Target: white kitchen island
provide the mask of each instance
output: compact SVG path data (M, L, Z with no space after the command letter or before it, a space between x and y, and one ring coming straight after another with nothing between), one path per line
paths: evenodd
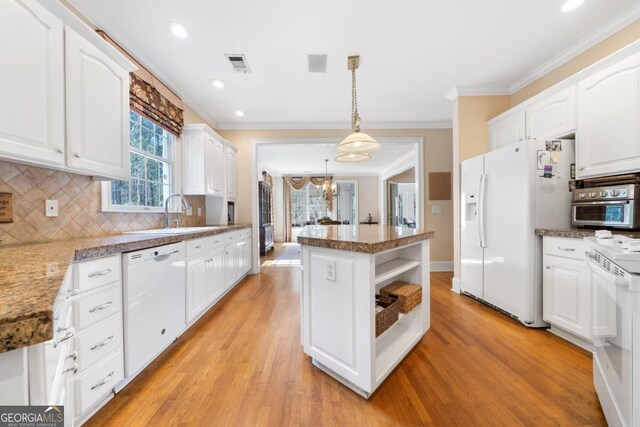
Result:
M301 338L305 353L311 357L314 365L366 398L370 396L418 342L430 326L429 240L435 234L429 231L379 225L339 225L335 226L307 226L297 238L302 247L303 282L301 296ZM400 314L400 319L377 338L375 331L375 295L380 293L380 288L397 280L422 285L422 302L408 314Z

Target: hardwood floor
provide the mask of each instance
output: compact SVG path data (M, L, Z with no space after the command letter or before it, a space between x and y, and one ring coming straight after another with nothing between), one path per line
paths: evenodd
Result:
M450 292L451 273L432 273L432 326L423 339L368 401L357 395L312 366L300 345L299 324L300 272L296 267L264 267L261 275L248 277L86 424L92 426L113 425L254 426L258 425L395 426L433 425L438 426L498 426L606 425L593 386L590 354L542 330L531 330L473 300ZM281 246L262 260L276 258Z

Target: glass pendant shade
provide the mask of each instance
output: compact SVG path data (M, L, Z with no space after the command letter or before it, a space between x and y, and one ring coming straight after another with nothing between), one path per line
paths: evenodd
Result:
M337 147L337 151L342 154L351 154L349 153L363 154L370 153L377 150L381 147L377 141L367 134L360 132L354 132L343 140Z
M349 163L354 163L359 162L366 161L370 160L370 156L366 153L344 153L346 154L341 154L334 158L335 162Z

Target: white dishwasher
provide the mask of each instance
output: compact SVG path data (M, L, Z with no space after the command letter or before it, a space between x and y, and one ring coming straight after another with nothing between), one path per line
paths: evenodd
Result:
M183 332L186 326L185 317L185 243L182 242L123 254L124 282L123 292L124 306L125 374L128 380L132 379Z

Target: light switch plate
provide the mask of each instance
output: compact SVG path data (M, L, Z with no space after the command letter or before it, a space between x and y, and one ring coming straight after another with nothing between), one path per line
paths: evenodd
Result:
M439 214L443 211L442 210L441 206L437 205L435 205L431 207L431 212L434 214Z
M326 264L326 280L331 281L336 281L336 262L334 261L328 261Z
M46 217L57 217L58 215L58 200L47 199L46 201L45 199L45 213Z

